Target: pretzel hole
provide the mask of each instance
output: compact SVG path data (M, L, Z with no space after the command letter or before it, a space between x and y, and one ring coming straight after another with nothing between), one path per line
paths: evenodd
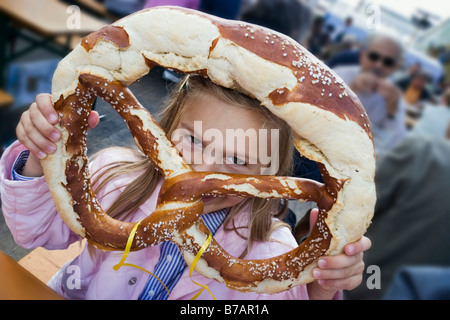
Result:
M91 156L100 151L110 147L125 147L137 150L138 148L134 142L133 138L125 123L118 113L101 97L97 97L94 107L94 110L98 112L101 118L98 126L88 132L87 147L88 155ZM146 75L139 80L129 86L129 88L144 107L148 109L151 114L157 116L160 106L166 98L168 93L168 83L162 78L163 68L154 68Z

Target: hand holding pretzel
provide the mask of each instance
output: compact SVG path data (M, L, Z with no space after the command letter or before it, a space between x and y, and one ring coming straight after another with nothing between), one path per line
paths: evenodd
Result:
M55 143L61 138L61 133L54 126L58 121L58 116L54 108L49 94L39 94L28 110L23 113L16 128L16 134L19 141L30 151L30 155L22 172L25 176L34 177L42 176L43 172L40 163L40 159L44 159L47 155L56 152L56 147ZM88 121L90 129L96 127L99 121L99 114L95 111L91 111Z
M308 284L308 292L310 299L315 300L332 299L338 290L351 290L359 286L362 281L362 275L364 268L363 253L371 248L371 240L363 236L359 241L345 245L343 253L338 255L321 257L318 261L317 266L313 271L313 276L317 280ZM310 214L310 219L311 229L314 225L318 214L318 209L313 209Z
M310 236L297 248L285 254L265 260L243 260L230 256L213 238L196 265L197 272L222 282L236 290L274 293L314 280L311 273L320 257L341 253L346 244L360 239L371 221L375 200L373 143L370 122L358 99L331 71L291 39L270 30L253 25L224 20L190 10L171 7L162 7L142 11L122 19L86 37L59 65L54 76L52 98L60 120L56 126L61 132L61 138L56 144L57 150L41 162L58 212L71 229L101 249L124 250L132 230L137 230L131 250L137 250L169 240L178 245L189 266L209 236L209 231L200 218L202 211L201 195L235 195L251 197L296 199L317 202L320 213ZM182 158L164 132L126 86L144 75L155 65L206 76L219 85L241 91L256 98L273 113L290 124L296 134L295 147L305 156L317 162L325 183L321 184L304 179L268 176L250 176L209 172L195 172ZM126 122L137 145L165 177L156 210L138 225L115 220L105 214L96 199L90 185L85 145L91 104L98 95L108 102Z

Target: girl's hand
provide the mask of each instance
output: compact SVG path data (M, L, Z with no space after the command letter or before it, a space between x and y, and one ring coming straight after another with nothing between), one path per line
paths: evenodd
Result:
M321 257L318 262L318 266L313 269L313 275L316 281L308 284L308 292L311 299L332 299L338 290L351 290L359 286L362 281L362 274L364 270L363 253L371 247L371 240L363 236L359 241L345 245L344 253L338 255ZM314 209L311 213L311 223L315 223L317 218L318 210Z
M26 176L41 176L43 173L39 160L56 151L56 147L55 143L61 138L61 134L55 126L58 122L58 116L55 110L49 94L39 94L36 98L35 102L31 104L30 108L22 114L19 123L16 128L17 139L30 151L30 155L24 168L22 174ZM99 121L98 113L94 111L89 116L88 122L90 128L95 127Z

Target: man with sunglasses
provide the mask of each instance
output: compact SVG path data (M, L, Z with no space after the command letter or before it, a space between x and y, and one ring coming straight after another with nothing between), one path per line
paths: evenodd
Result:
M405 117L405 106L402 100L401 91L393 82L390 78L398 69L401 64L403 53L403 49L401 43L397 40L389 35L383 34L372 34L368 39L363 49L360 54L359 64L355 65L336 67L334 70L353 90L358 96L366 109L373 126L375 141L375 145L377 154L381 154L390 149L400 142L406 134Z

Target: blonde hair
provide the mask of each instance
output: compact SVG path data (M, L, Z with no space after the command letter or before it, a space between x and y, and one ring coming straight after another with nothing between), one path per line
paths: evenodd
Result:
M187 76L174 89L164 108L158 117L160 125L169 138L177 127L186 105L209 94L213 95L222 101L231 104L253 109L265 120L263 125L279 129L279 163L277 175L284 176L291 174L293 166L293 157L292 130L286 122L276 117L255 99L231 89L219 86L203 76ZM133 150L137 157L137 161L124 161L112 163L107 169L94 175L93 184L99 183L95 190L99 190L112 180L123 174L140 172L137 178L130 183L112 204L106 212L114 218L123 218L133 213L148 199L158 182L162 177L145 155L138 151ZM247 247L240 257L244 257L255 241L268 241L273 230L283 225L288 225L280 222L273 223L273 217L283 218L287 211L287 200L247 198L240 203L232 207L224 223L225 230L233 230L248 241ZM248 238L242 235L234 224L234 218L245 206L250 206L251 211L248 227Z

